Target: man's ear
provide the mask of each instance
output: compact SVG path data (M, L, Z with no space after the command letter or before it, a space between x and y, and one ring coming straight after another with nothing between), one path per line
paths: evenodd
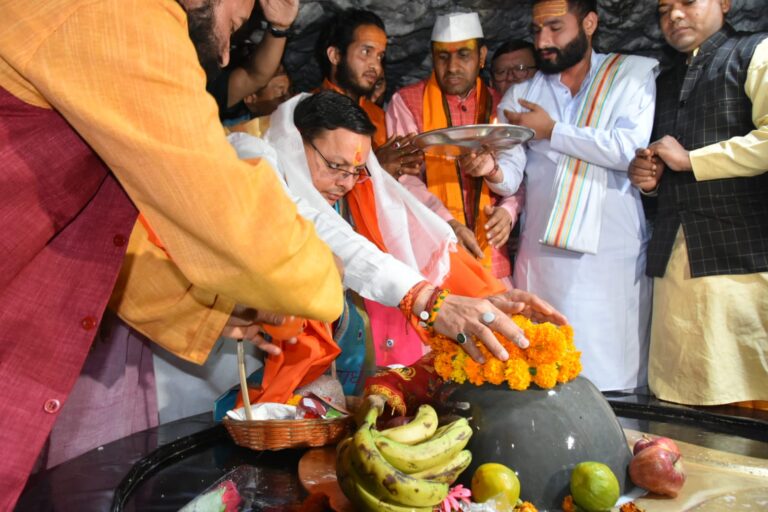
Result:
M721 8L724 15L728 13L730 11L732 2L730 1L732 0L721 0Z
M582 27L585 33L591 38L596 31L598 27L598 15L594 12L589 12L582 21Z
M487 51L488 51L487 47L484 45L480 47L480 69L484 68L487 56Z
M328 59L332 65L337 66L341 63L341 53L337 47L333 46L329 46L326 50L326 52Z

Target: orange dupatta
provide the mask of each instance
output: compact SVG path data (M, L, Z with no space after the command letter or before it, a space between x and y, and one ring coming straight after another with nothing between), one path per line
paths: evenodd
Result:
M426 181L428 190L440 199L455 219L474 231L477 240L484 254L482 265L487 269L491 269L491 248L488 243L484 226L488 218L484 212L485 207L492 204L490 190L482 178L470 179L471 189L467 194L471 199L468 205L464 201L463 181L458 162L447 157L426 154L425 158L426 162ZM452 126L449 108L433 72L426 85L423 100L423 131L428 131ZM476 94L476 111L475 122L479 124L488 123L492 117L492 98L486 86L477 77L475 86ZM472 218L474 226L468 225L467 207L471 207Z
M450 261L450 270L444 281L440 285L451 290L454 294L480 298L504 292L507 288L463 248L457 246L457 251L449 253ZM347 196L350 212L354 221L356 231L373 243L382 251L387 252L378 224L375 196L371 180L355 185Z
M363 96L360 96L358 104L367 114L370 121L374 124L376 131L372 137L373 147L375 150L387 142L385 111L383 109ZM344 91L336 85L331 82L327 79L324 79L320 89L332 90L340 94L345 95Z

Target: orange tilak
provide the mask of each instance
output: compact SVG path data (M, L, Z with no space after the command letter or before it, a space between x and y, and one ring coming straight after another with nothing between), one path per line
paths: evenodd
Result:
M473 50L477 48L477 39L470 39L462 41L454 42L433 42L433 49L436 51L444 51L452 53L458 51L462 49L468 49Z
M537 3L533 8L532 19L535 24L541 24L546 18L563 16L568 13L568 5L567 0L548 0L548 1Z

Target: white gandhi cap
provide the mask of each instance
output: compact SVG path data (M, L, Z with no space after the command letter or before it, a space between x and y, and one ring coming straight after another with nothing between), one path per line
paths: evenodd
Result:
M475 11L470 13L454 13L443 15L437 17L433 28L431 40L435 42L443 42L448 43L483 38L483 33L478 14Z

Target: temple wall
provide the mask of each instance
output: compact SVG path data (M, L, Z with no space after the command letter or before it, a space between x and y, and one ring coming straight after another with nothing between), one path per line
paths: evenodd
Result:
M320 27L325 19L334 12L349 7L369 9L377 13L385 22L389 39L386 70L389 94L401 86L425 77L432 70L428 44L435 16L447 12L476 10L481 17L490 55L499 44L509 38L529 38L531 5L528 0L312 0L302 0L299 15L294 25L295 34L289 41L285 64L298 90L309 90L319 85L321 75L312 55ZM659 31L656 16L656 0L598 0L600 26L596 41L596 48L601 51L620 51L654 56L664 60L664 42ZM748 31L768 31L768 0L734 0L728 20L736 29Z

